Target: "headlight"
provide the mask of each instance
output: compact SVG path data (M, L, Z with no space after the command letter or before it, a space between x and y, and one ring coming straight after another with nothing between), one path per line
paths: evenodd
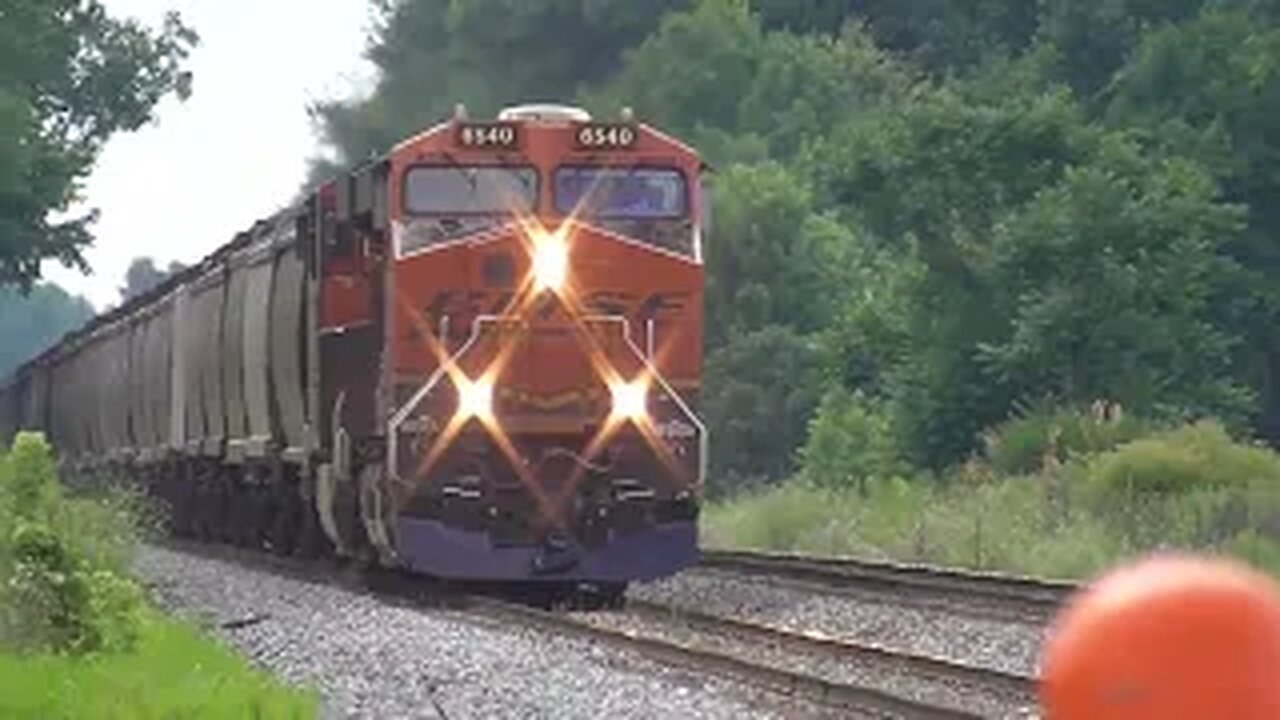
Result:
M616 382L611 387L613 413L616 417L634 420L647 416L648 383L641 380L630 382Z
M475 382L465 379L459 379L457 383L458 399L458 414L464 419L476 418L486 420L492 417L492 400L494 387L492 382L484 379Z
M568 274L568 246L562 229L552 233L538 232L532 237L533 247L532 266L535 285L539 291L546 290L558 293L564 285Z

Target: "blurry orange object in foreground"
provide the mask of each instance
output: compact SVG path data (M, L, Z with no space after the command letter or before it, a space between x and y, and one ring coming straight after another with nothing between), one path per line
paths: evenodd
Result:
M1263 575L1235 562L1178 555L1152 558L1107 574L1072 601L1055 622L1042 659L1041 698L1048 720L1275 720L1280 717L1280 585Z

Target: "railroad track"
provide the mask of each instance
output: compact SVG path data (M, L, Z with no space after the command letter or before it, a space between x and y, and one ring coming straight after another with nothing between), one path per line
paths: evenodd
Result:
M1073 583L923 566L838 558L822 558L738 551L703 551L700 567L736 575L812 588L834 593L890 598L895 604L906 604L998 621L1045 624L1079 586Z
M564 634L573 635L633 651L656 660L705 673L711 673L821 707L877 718L901 718L911 720L968 720L993 716L956 705L889 692L869 683L833 679L814 673L789 669L776 663L746 657L743 653L727 652L721 647L713 649L710 643L685 638L676 640L667 632L638 631L624 623L611 622L609 618L624 617L614 613L596 613L587 618L542 610L486 598L471 600L472 606L482 608L490 614ZM695 625L721 622L707 616L691 621ZM792 636L783 642L788 645L804 642ZM731 624L722 624L716 632L724 632Z
M978 690L1023 698L1032 702L1035 689L1035 678L918 655L895 651L873 645L849 642L807 634L787 631L755 623L750 623L631 598L626 606L644 616L688 625L692 628L729 636L766 646L788 647L800 653L899 670L916 677L966 685Z
M993 717L1029 717L1035 700L1033 679L850 643L827 640L632 599L618 612L580 613L545 610L404 573L378 570L354 571L332 561L302 561L239 548L178 542L165 544L175 550L373 594L388 601L411 607L445 609L576 637L630 651L662 663L735 680L743 684L816 706L867 717L951 720ZM1016 714L1007 711L1018 706L1027 710ZM903 692L904 684L918 687Z

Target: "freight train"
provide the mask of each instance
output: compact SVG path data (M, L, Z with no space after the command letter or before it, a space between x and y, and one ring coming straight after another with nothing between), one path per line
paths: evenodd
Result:
M65 480L84 487L132 482L164 500L177 534L291 553L337 555L449 579L598 587L616 596L629 582L664 577L696 561L699 505L707 455L707 432L697 413L702 361L706 167L692 148L623 112L617 120L597 121L580 108L524 104L506 109L493 120L472 121L465 108L246 230L193 266L67 336L0 385L0 443L22 430L43 432L55 447Z

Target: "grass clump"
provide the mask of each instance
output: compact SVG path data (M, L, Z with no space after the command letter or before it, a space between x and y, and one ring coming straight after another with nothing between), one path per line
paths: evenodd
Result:
M1064 578L1086 578L1119 561L1163 547L1231 554L1280 575L1280 453L1234 440L1217 422L1203 422L1165 430L1138 420L1065 412L1012 421L993 432L995 452L939 479L931 476L873 477L841 486L818 485L805 475L771 490L710 505L705 516L704 541L712 546L893 559ZM1045 417L1062 418L1058 431Z
M0 718L296 718L316 716L317 702L312 696L283 687L192 627L165 618L148 606L143 589L128 575L131 553L138 539L138 498L119 493L97 498L67 497L59 486L51 450L39 435L20 435L9 452L0 456L0 688Z

